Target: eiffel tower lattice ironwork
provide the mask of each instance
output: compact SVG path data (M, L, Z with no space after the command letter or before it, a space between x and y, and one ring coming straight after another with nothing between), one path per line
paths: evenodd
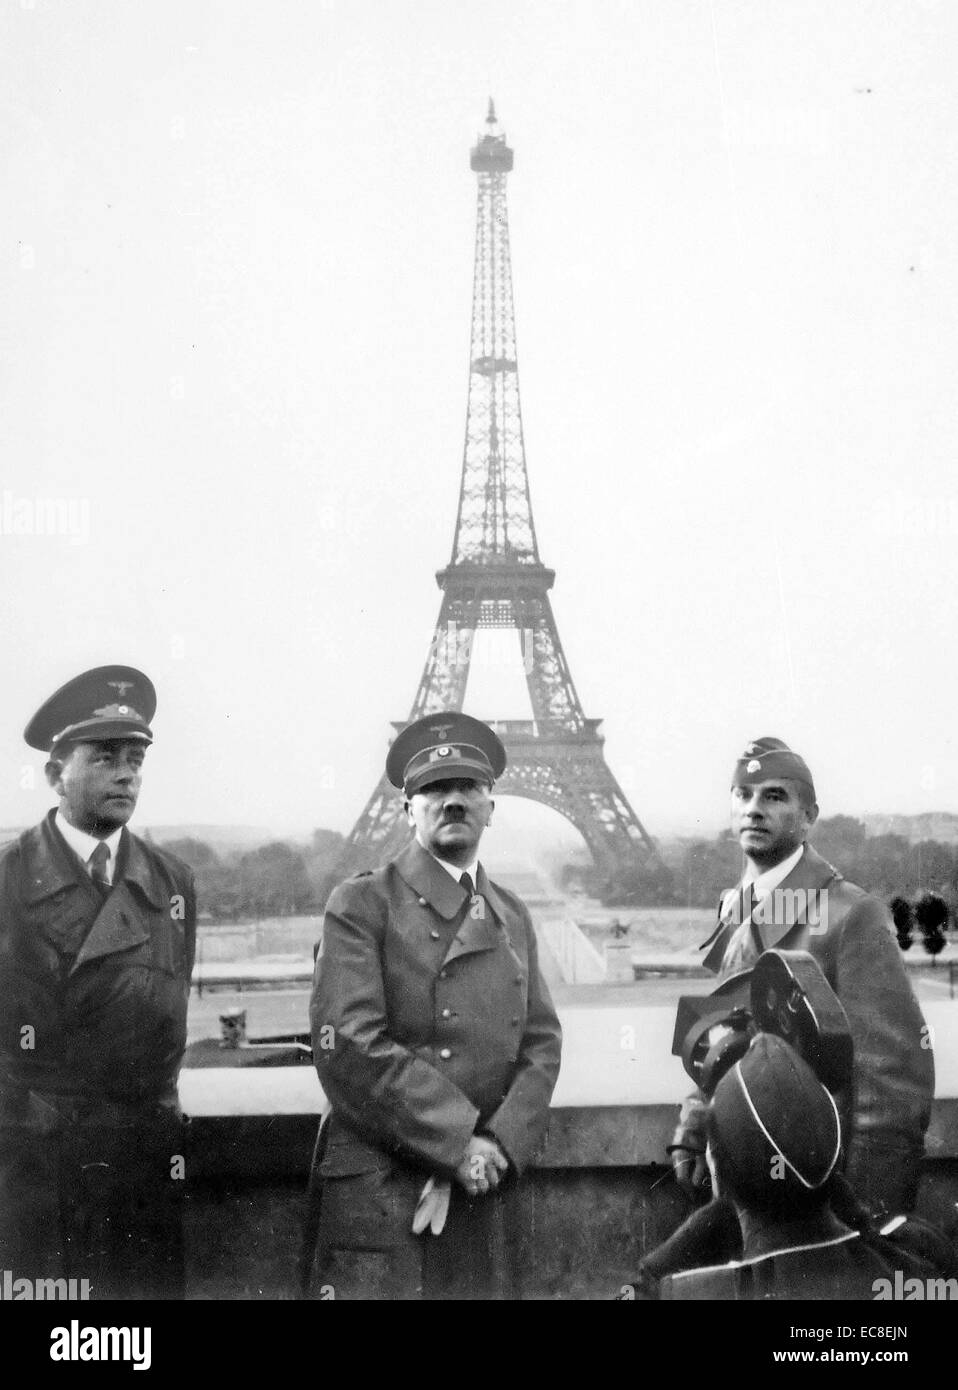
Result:
M513 152L499 131L491 99L485 131L471 152L471 167L478 179L470 373L461 489L451 562L435 576L443 596L434 636L408 720L393 724L397 732L408 723L434 712L463 709L474 636L479 628L517 629L534 719L493 721L508 753L508 767L494 790L544 803L565 816L583 835L601 877L636 882L661 881L667 873L655 848L605 761L599 720L585 717L559 638L549 596L556 574L540 562L528 485L519 392L505 179L513 166ZM369 867L391 859L410 836L400 796L383 776L347 840L344 868Z

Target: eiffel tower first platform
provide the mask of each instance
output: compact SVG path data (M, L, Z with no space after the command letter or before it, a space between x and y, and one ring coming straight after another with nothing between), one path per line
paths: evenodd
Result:
M529 491L520 407L505 179L513 166L513 152L498 129L494 107L490 100L485 132L470 153L478 186L469 388L460 496L451 562L435 576L443 595L434 635L408 721L394 723L396 732L423 715L462 708L477 629L514 628L520 642L533 719L492 721L508 752L508 765L494 792L536 800L556 810L578 829L593 854L599 885L655 899L668 884L668 871L605 761L599 720L585 717L562 647L549 596L556 574L540 562ZM376 866L393 857L410 836L400 796L383 776L348 838L342 868L347 871Z

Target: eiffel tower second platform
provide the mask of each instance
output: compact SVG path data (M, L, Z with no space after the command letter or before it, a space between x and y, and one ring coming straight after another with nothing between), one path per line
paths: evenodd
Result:
M535 800L559 812L578 829L592 853L600 884L611 894L656 900L668 887L669 873L605 760L600 720L585 717L561 644L550 600L555 573L540 562L530 499L520 405L505 182L514 160L490 103L486 132L471 152L471 166L478 178L478 194L469 389L460 496L451 563L436 575L443 596L432 640L409 719L393 724L397 732L418 717L463 707L476 633L489 628L512 628L519 639L532 714L529 720L490 720L506 746L509 763L494 792ZM392 859L410 835L401 798L383 775L347 841L343 871L372 867Z

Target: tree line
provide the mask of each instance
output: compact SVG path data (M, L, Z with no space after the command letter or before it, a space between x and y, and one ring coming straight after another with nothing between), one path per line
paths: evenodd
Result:
M937 941L935 932L953 925L958 904L958 846L929 839L912 844L906 837L892 833L869 836L863 823L850 816L838 815L818 821L809 839L817 851L851 881L889 903L898 898L911 912L910 920L904 906L897 909L903 925L909 920L923 940ZM673 868L673 902L691 906L713 907L724 890L737 882L741 872L741 851L729 830L710 840L688 841ZM930 895L942 905L918 907ZM924 922L934 923L926 932Z
M337 832L318 828L305 847L278 840L251 850L219 852L201 839L185 838L167 842L164 847L188 863L195 871L200 911L222 922L322 912L332 886L337 882L345 839ZM942 900L945 915L941 931L955 924L958 907L958 846L930 840L913 843L895 833L869 836L862 821L841 814L817 822L811 840L817 850L852 881L890 903L898 897L912 908L911 926L923 940L928 939L921 922L941 911L937 906L914 915L919 903L929 892ZM711 839L697 839L663 847L669 864L647 875L600 875L592 868L570 867L560 876L564 888L576 886L610 904L629 906L660 905L714 908L723 892L739 880L742 862L740 848L728 830ZM905 924L905 909L898 907L898 916Z
M342 834L318 828L307 846L299 847L284 841L275 841L248 851L227 851L220 853L212 846L198 838L184 838L165 842L162 847L186 862L195 872L199 913L206 913L216 921L247 921L271 917L318 913L323 910L345 842Z

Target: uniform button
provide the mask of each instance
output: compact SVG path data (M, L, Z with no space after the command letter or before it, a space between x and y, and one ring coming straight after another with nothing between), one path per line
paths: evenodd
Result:
M427 903L427 898L420 896L418 899L418 904L421 906L425 906Z
M441 1017L444 1019L449 1019L452 1015L452 1011L448 1008L444 1008L441 1013Z
M444 1060L448 1060L451 1058L452 1054L451 1050L448 1048L444 1048L440 1050L440 1057Z
M430 935L431 939L436 940L440 940L440 933L436 930L431 930Z
M444 969L439 972L439 978L443 980L447 978L447 971Z
M511 1021L513 1026L518 1026L520 1021L518 1017L513 1017Z

